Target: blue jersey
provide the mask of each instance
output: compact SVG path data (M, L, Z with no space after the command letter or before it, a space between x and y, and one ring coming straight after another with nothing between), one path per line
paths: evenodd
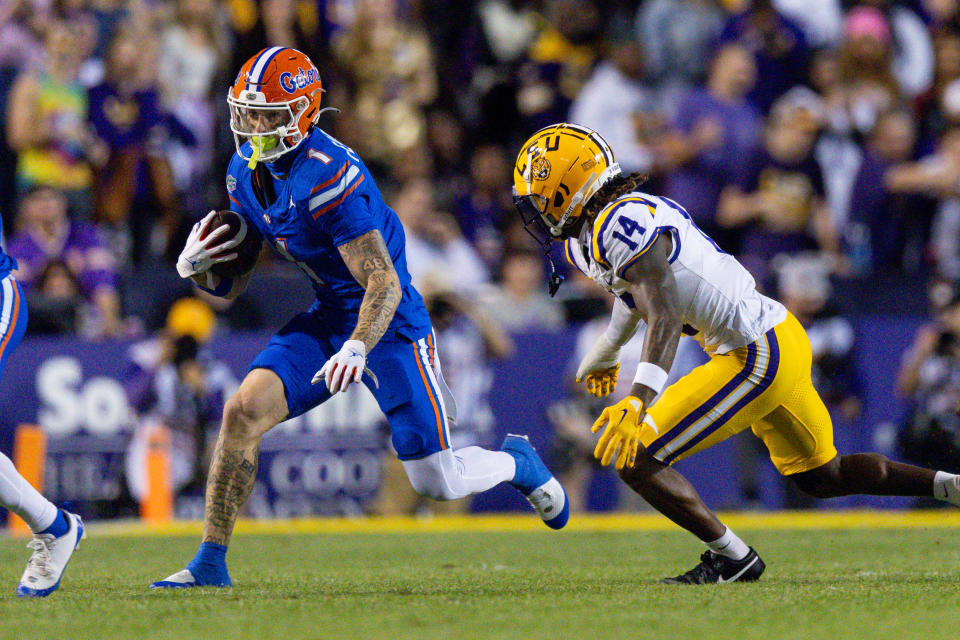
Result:
M2 221L0 221L0 281L4 278L12 271L16 270L18 266L16 260L7 254L4 249L5 239L3 231Z
M350 273L337 247L373 230L379 230L391 257L404 293L390 327L411 336L420 336L429 331L430 322L421 297L412 284L406 264L404 231L396 214L387 206L367 169L355 152L319 129L314 129L297 148L269 167L271 172L249 170L247 162L235 153L230 162L226 179L231 208L256 227L267 242L285 258L295 263L311 281L317 299L310 311L321 316L333 334L348 335L356 325L358 312L365 292ZM276 199L265 207L257 198L254 181L261 178L271 180Z

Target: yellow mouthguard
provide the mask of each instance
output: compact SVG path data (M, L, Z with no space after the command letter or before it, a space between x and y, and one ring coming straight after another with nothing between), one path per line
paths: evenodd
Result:
M254 170L261 155L262 137L251 138L251 151L252 149L251 157L248 163L248 167L250 170Z
M251 139L251 148L252 150L251 157L248 163L248 167L250 170L254 170L258 161L259 161L262 151L267 151L273 149L277 144L277 139L273 136L266 137L262 136L257 136L252 138Z

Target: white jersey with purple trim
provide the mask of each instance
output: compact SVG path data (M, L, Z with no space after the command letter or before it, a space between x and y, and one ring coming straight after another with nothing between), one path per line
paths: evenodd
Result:
M585 225L579 237L568 239L565 248L568 261L607 290L619 297L631 308L636 308L628 291L629 285L622 277L627 268L654 245L661 236L669 234L674 245L669 260L677 282L684 333L695 336L708 354L722 354L751 343L787 317L784 305L758 293L752 275L732 256L725 253L697 227L683 207L666 198L635 192L621 197L601 210L592 225Z

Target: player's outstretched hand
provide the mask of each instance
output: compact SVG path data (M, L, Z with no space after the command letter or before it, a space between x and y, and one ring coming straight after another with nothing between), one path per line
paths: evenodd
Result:
M584 381L588 392L598 398L601 398L611 393L616 389L620 367L619 362L611 367L591 372L586 375Z
M596 397L601 398L613 392L616 387L620 365L620 348L610 342L604 334L600 334L579 365L576 375L577 382L585 382L587 391Z
M228 261L237 258L236 252L226 252L238 245L244 239L240 235L218 244L218 239L230 230L229 225L222 225L207 234L209 227L216 217L217 211L212 211L194 225L189 235L184 248L178 259L177 270L182 279L206 272L214 264Z
M347 340L340 351L332 356L312 378L311 383L316 384L323 380L331 394L343 391L353 382L359 382L366 367L365 344L358 340Z
M628 463L632 467L636 458L640 437L640 425L644 414L642 401L634 396L628 396L616 404L605 408L599 418L593 425L591 430L595 433L606 425L605 429L597 443L593 456L600 460L602 465L608 465L616 456L616 469L623 469Z

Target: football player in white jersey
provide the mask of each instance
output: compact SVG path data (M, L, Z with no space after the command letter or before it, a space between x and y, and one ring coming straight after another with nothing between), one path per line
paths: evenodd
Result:
M617 383L621 349L633 336L641 322L646 322L641 361L633 378L630 395L603 410L592 431L604 430L593 453L604 465L614 461L622 479L656 509L703 541L708 547L694 569L663 581L677 585L757 580L765 569L762 559L712 513L686 479L670 465L748 428L766 444L775 467L811 496L825 498L853 494L931 496L960 506L960 476L891 461L875 452L840 456L834 448L831 417L811 383L811 348L802 326L780 303L758 293L751 274L700 231L680 204L638 191L644 178L638 174L622 175L609 146L594 130L563 122L540 130L523 143L514 168L514 199L526 229L546 250L552 241L564 242L567 260L617 297L609 325L580 364L577 375L598 398L610 393ZM711 359L665 389L667 376L682 334L694 335Z

